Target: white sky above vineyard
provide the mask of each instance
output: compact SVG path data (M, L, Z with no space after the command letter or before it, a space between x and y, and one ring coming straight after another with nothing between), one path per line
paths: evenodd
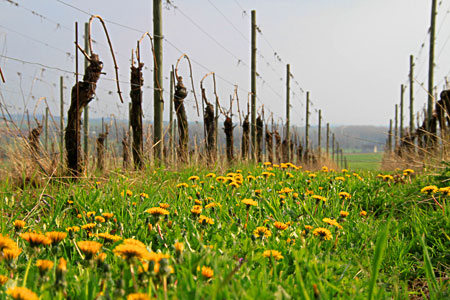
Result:
M259 78L257 83L258 107L264 104L266 118L272 111L276 122L285 116L285 91L286 64L290 63L293 77L291 81L292 125L304 125L306 90L311 92L312 107L311 122L313 126L317 124L317 109L322 109L324 123L328 122L332 125L387 125L394 114L394 104L400 102L400 84L408 82L409 54L416 55L416 81L426 84L431 0L300 0L296 1L240 0L172 0L178 8L171 7L163 11L164 48L165 108L167 113L170 67L184 51L192 58L197 95L200 95L199 82L203 75L211 71L216 72L219 95L222 105L228 107L234 84L238 84L242 110L250 87L250 10L257 10L257 23L262 32L257 36ZM19 6L0 0L0 65L6 78L6 84L0 83L1 97L13 114L23 112L25 107L32 113L39 97L46 97L53 115L59 116L59 76L63 75L67 87L74 85L74 75L46 67L18 62L10 58L39 63L71 72L74 72L74 22L79 21L80 45L83 45L84 22L88 21L89 16L56 0L15 1ZM93 25L94 51L99 53L106 73L98 82L97 97L90 106L92 118L115 116L125 120L128 114L130 52L143 31L152 31L152 1L62 0L91 14L98 14L105 18L117 57L122 91L126 104L121 104L115 91L114 70L106 39L98 22ZM450 0L441 0L438 8L435 82L441 90L444 85L444 77L450 75ZM146 121L153 119L152 63L149 44L146 40L142 46L144 64L149 68L144 71L144 113ZM421 110L426 100L426 92L416 83L415 111ZM191 92L187 99L188 116L190 121L198 120ZM187 80L189 76L187 63L183 60L179 72ZM409 92L405 92L405 124L408 123ZM209 98L213 100L212 81L206 83ZM68 88L64 92L67 111L70 92ZM44 103L40 103L36 110L39 115L44 112ZM80 54L80 71L83 67L83 58ZM119 26L110 21L130 27ZM166 112L164 119L169 120Z

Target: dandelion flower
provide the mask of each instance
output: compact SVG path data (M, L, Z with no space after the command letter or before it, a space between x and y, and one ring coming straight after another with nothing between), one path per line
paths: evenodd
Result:
M191 213L195 215L200 215L202 211L202 207L199 205L194 205L192 209L191 208Z
M32 232L28 232L20 235L21 238L25 240L29 243L31 247L37 247L41 245L50 245L52 242L50 238L49 238L45 235L38 233Z
M80 250L86 255L86 259L91 259L94 255L98 253L102 246L102 244L94 241L79 241L77 244Z
M212 225L214 224L214 220L211 218L207 217L203 215L200 215L199 219L199 223L203 225L209 224Z
M7 282L9 278L7 276L1 275L0 276L0 286L2 286Z
M40 298L35 293L28 289L24 287L16 287L8 289L6 293L10 295L14 300L37 300Z
M316 200L318 201L322 201L325 202L328 200L324 197L319 195L312 195L311 197Z
M56 269L58 273L63 273L67 271L67 262L62 256L58 261L58 265Z
M96 223L89 223L87 224L81 226L81 227L83 230L90 231L96 227Z
M208 178L214 178L217 176L213 173L209 173L205 176Z
M250 199L243 199L241 202L246 205L247 205L247 208L250 208L252 206L258 206L258 202L254 200Z
M306 225L304 226L305 230L309 231L313 229L313 226L309 225Z
M74 233L80 231L80 227L76 226L70 226L72 227L67 227L66 230L67 231L70 233L70 232Z
M167 210L159 207L154 207L147 209L146 212L154 216L158 217L163 215L167 215L170 213Z
M338 194L341 199L351 199L351 195L349 193L345 192L341 192Z
M410 169L406 169L404 170L403 171L403 175L407 176L414 173L414 170Z
M336 227L340 229L344 228L336 221L336 220L328 218L324 218L322 221L328 224Z
M0 251L4 251L6 249L10 249L17 248L17 245L13 240L6 236L3 236L1 233L0 236Z
M314 228L313 234L316 236L320 237L325 240L330 240L332 239L332 235L330 231L331 230L329 230L325 228L320 227L315 229Z
M421 193L424 193L429 195L432 194L436 193L438 190L438 188L434 185L430 185L432 186L427 186L421 189Z
M62 232L46 232L45 235L51 240L51 244L53 245L57 245L59 243L64 239L66 238L67 234L68 233Z
M127 300L150 300L150 298L148 294L144 293L132 293L127 296Z
M10 262L15 259L22 253L22 249L18 248L20 247L15 247L13 248L7 248L3 249L3 257L6 261Z
M113 219L114 214L112 213L105 212L101 214L103 215L102 216L107 220L111 219L112 217Z
M208 279L213 277L214 273L214 272L210 267L202 266L201 271L202 276L203 276Z
M122 197L126 196L124 195L131 197L133 195L132 191L127 189L126 191L122 191L121 194Z
M365 217L367 214L367 212L363 210L360 212L360 216L361 216Z
M273 257L275 260L279 260L283 259L283 257L279 251L275 250L266 250L263 252L263 256L267 258Z
M104 217L100 216L96 216L95 219L96 222L100 223L104 223L106 221Z
M184 243L180 242L176 242L174 245L175 250L179 253L183 252L184 248Z
M186 183L180 183L175 186L178 188L186 188L190 186Z
M18 231L24 228L26 224L26 222L22 220L15 220L13 224L15 228L16 231Z
M278 229L283 231L284 230L288 228L290 226L282 222L276 221L274 224L274 226Z
M271 236L272 234L270 230L263 226L259 226L261 227L257 227L253 232L253 233L257 238L260 237L262 238L265 237L267 238Z
M144 259L148 258L149 254L149 253L146 248L135 245L127 244L122 244L120 245L119 245L113 250L114 254L126 260L130 260L134 258L139 259Z
M345 211L340 211L340 217L344 218L348 216L349 214L349 212Z
M336 179L334 180L339 181L345 181L345 178L341 176L339 176L334 178Z
M117 235L113 235L108 233L99 233L98 232L97 237L104 239L105 241L112 242L116 242L121 240L122 239L121 237Z
M129 239L125 239L123 242L123 244L133 245L138 246L144 248L146 248L146 245L142 242L138 240L130 238Z
M141 194L140 192L140 197L143 198L148 199L149 198L148 194L147 194L143 192Z
M86 216L89 218L94 217L96 213L95 211L90 211L86 213Z
M54 263L52 262L54 261L46 260L37 260L36 265L36 266L39 270L42 277L47 271L48 271L53 268Z
M192 176L191 176L187 179L193 181L199 180L199 176L194 175Z
M159 207L163 209L166 209L170 207L170 205L166 203L159 203Z
M221 204L216 202L212 202L208 204L205 206L205 209L219 207L221 207Z

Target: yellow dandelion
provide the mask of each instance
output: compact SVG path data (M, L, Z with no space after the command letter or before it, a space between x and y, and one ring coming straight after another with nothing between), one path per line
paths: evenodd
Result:
M56 269L58 273L62 274L63 273L67 271L67 262L62 256L58 261L58 265Z
M348 216L349 214L349 212L345 211L340 211L340 217L344 218Z
M328 224L336 227L340 229L344 228L336 221L336 220L328 218L323 218L323 220L322 221Z
M52 245L56 245L66 238L67 234L68 233L62 232L46 232L45 234L51 241L51 243Z
M102 244L94 241L79 241L77 244L80 250L85 254L86 258L87 259L91 259L93 256L99 252L102 246Z
M141 194L140 192L140 197L143 198L148 199L149 198L148 194L147 194L143 192Z
M328 200L324 197L319 195L312 195L311 197L316 200L318 201L322 201L325 202Z
M211 218L207 217L203 215L200 215L199 220L198 220L200 224L204 225L208 224L212 225L214 224L214 220Z
M314 228L313 235L320 237L325 240L330 240L332 239L332 235L330 231L331 230L329 230L325 228L319 227L315 229Z
M410 169L405 169L404 171L403 169L403 173L405 176L409 175L414 174L414 170Z
M258 238L258 237L262 238L266 237L267 238L271 236L272 234L270 230L263 226L259 226L261 227L257 227L253 232L254 236Z
M98 233L96 236L105 240L105 241L112 242L116 242L121 240L122 238L120 236L114 235L107 233Z
M14 300L38 300L39 298L36 293L24 287L14 287L9 289L8 289L6 293L11 296Z
M81 226L81 227L83 230L90 231L96 227L96 223L89 223L87 224Z
M194 175L192 176L191 176L187 179L193 181L199 180L199 176Z
M237 181L233 181L228 185L235 188L239 188L240 185L239 185Z
M241 202L247 206L247 208L250 208L252 206L258 206L258 202L252 199L243 199Z
M154 216L159 216L166 215L170 214L168 213L170 212L165 209L158 207L153 207L148 209L147 208L146 212Z
M274 250L266 250L263 252L263 256L267 258L273 257L275 260L279 260L283 259L283 256L282 256L280 251Z
M345 192L341 192L338 194L341 199L351 199L351 195L349 193Z
M50 245L51 243L51 239L44 235L39 233L32 232L28 232L20 235L21 238L25 240L29 243L31 247L37 247L43 245Z
M214 273L214 272L211 267L202 266L201 271L202 276L203 276L208 279L213 277Z
M113 250L114 254L126 260L130 260L134 258L139 259L146 259L149 257L149 253L146 248L135 245L127 244L120 244Z
M170 207L170 205L166 203L159 203L159 207L163 209L166 209Z
M54 263L52 262L54 261L46 260L37 260L36 265L37 268L39 269L41 276L45 274L48 271L53 268Z
M365 217L367 214L367 212L363 210L360 212L360 216L361 216Z
M339 181L345 181L345 178L341 176L339 176L334 178L336 179L334 180Z
M1 233L0 236L0 251L4 251L6 249L10 249L17 248L17 245L13 240L6 236L3 236Z
M174 245L175 250L179 253L183 252L184 248L184 243L180 242L176 242Z
M24 228L26 224L26 222L22 220L15 220L13 223L14 226L16 231L18 231Z
M202 211L202 207L199 205L194 205L192 209L191 208L191 213L195 215L200 215Z
M219 207L220 209L221 205L221 204L216 202L212 202L208 204L205 206L205 209Z
M309 231L313 229L313 226L309 225L306 225L304 226L305 230Z
M102 216L107 220L111 219L112 217L113 219L114 214L112 213L105 212L101 214L103 215Z
M282 222L276 221L275 223L274 221L274 226L278 229L283 231L284 230L288 228L290 226Z
M106 221L104 217L100 216L96 216L95 219L96 222L100 223L104 223Z
M6 261L10 262L15 259L22 253L22 249L18 248L20 247L15 247L13 248L7 248L3 249L3 257Z
M133 245L138 246L144 248L146 248L146 245L142 242L138 240L130 238L129 239L125 239L123 242L123 244Z
M3 286L9 279L7 276L1 275L0 276L0 286Z
M209 173L205 176L208 178L214 178L217 176L213 173Z
M96 212L94 211L90 211L86 213L86 216L89 218L95 216Z
M80 231L80 227L76 226L70 226L72 227L67 227L66 230L67 231L70 233L70 232L74 233Z
M150 296L148 294L144 293L133 293L128 295L127 296L127 300L150 300Z
M438 190L437 186L433 185L429 185L431 186L427 186L421 189L421 193L424 193L429 195L432 194L436 193Z
M175 186L178 188L187 188L190 186L186 183L180 183Z

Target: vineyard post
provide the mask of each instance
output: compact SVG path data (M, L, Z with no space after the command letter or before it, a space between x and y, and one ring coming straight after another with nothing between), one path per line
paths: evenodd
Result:
M397 149L398 145L398 104L395 104L395 113L394 130L394 149Z
M63 76L60 76L60 156L61 166L65 165L64 164L64 91Z
M426 123L428 133L431 128L431 124L433 108L433 99L434 77L434 62L435 40L435 34L436 12L436 8L437 0L432 0L431 17L431 23L429 32L430 34L429 62L428 83L428 91L427 114L427 121ZM431 140L427 138L428 141Z
M340 143L336 142L336 157L335 161L339 168L340 158L339 160L340 155L339 157L340 149L339 144Z
M45 115L44 134L44 147L47 152L48 150L48 124L49 110L48 105L45 110Z
M306 110L306 114L305 135L305 154L308 154L309 148L309 108L310 100L309 91L307 91L306 97L307 95Z
M78 43L78 22L75 22L75 73L76 81L75 79L76 89L76 143L76 175L79 175L80 163L80 125L79 96L79 85L78 80L79 76L78 63L78 47L77 49ZM67 144L67 140L66 138L66 142Z
M319 109L318 126L318 152L319 162L321 158L321 122L322 118L321 109Z
M256 26L257 28L256 21L256 11L252 9L251 14L251 137L253 153L253 158L255 162L256 160L257 147L256 142L256 53L256 31L257 33Z
M128 139L129 145L132 145L133 141L132 142L131 125L131 111L132 103L130 102L128 106L129 110L128 119L128 126L127 130L128 134ZM103 132L103 118L102 120L102 134Z
M413 108L414 96L414 56L410 54L410 67L409 80L410 100L410 105L409 109L410 113L410 126L409 124L410 130L410 135L412 136L414 129L414 112Z
M155 55L154 78L154 134L155 156L161 163L163 154L163 99L162 95L163 69L163 49L162 14L162 0L153 0L153 11L154 45Z
M343 150L341 148L340 151L340 155L341 165L340 163L341 167L341 168L345 168L344 158L343 154Z
M402 83L401 88L401 93L400 108L399 115L400 119L400 123L399 132L400 140L402 140L404 136L403 133L403 116L404 98L405 87Z
M84 135L84 146L85 162L86 166L88 165L89 149L88 139L89 133L89 109L88 104L87 104L84 109L84 117L83 115L84 123L83 131ZM86 21L85 25L84 38L84 49L87 54L90 55L89 50L89 25ZM89 63L89 62L86 56L84 59L84 69L86 70ZM87 172L88 168L86 168Z
M169 116L169 130L168 128L169 134L169 159L172 160L173 158L174 145L173 122L173 94L174 78L174 74L173 69L170 73L170 97Z
M287 157L289 162L290 160L290 66L288 63L286 66L286 117L286 136L285 136L287 147Z
M329 132L330 134L329 127L329 123L327 123L326 128L326 152L327 158L328 160L329 152Z
M332 137L332 161L334 161L335 149L335 135L333 132Z
M344 160L344 168L347 169L348 169L348 165L347 158L345 155Z
M386 152L390 153L392 150L392 127L393 123L391 118L390 121L388 135L388 146L387 144L388 151Z
M219 122L218 124L219 118L219 103L216 97L215 110L215 118L214 123L215 121L215 136L216 150L215 148L216 155L216 159L219 158L220 153L219 152L219 147L218 134Z

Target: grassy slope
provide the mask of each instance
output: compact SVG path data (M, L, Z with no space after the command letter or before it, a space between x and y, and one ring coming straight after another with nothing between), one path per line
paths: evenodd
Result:
M344 154L347 159L349 167L350 168L354 170L363 170L367 171L370 170L374 171L379 170L381 161L382 161L383 153L347 153L349 154Z
M66 292L75 299L90 299L104 288L104 295L110 295L113 299L135 291L129 265L111 252L117 244L105 243L103 250L107 255L106 266L93 266L85 262L75 246L75 241L88 240L103 241L81 231L73 236L73 242L67 237L56 249L42 249L30 261L31 249L14 231L12 221L28 216L26 230L48 231L53 230L63 231L68 226L79 226L93 221L84 214L89 211L114 213L117 220L97 224L94 232L112 232L124 238L135 238L143 242L152 250L170 254L169 264L174 268L174 274L169 275L166 293L162 274L138 277L136 286L141 293L149 290L148 277L152 292L162 298L167 293L167 298L192 299L216 298L221 299L282 299L289 298L312 299L318 295L323 299L366 299L372 291L371 278L379 272L373 292L374 299L388 298L405 299L411 293L418 293L434 280L424 270L424 248L421 243L422 235L430 258L428 266L434 267L438 278L448 276L450 238L449 205L447 199L445 217L429 197L419 193L421 187L429 184L429 177L423 176L404 183L384 182L370 173L361 173L362 180L351 174L317 172L315 179L302 171L274 169L272 176L251 181L245 179L249 175L260 176L264 169L252 167L241 167L245 183L236 189L206 176L207 170L188 169L180 172L150 171L138 178L113 173L98 184L93 180L82 180L77 183L51 183L44 191L55 199L45 198L50 207L43 204L30 213L43 191L39 189L15 190L6 182L1 186L2 202L1 230L3 234L9 234L24 250L11 270L2 262L0 274L14 274L7 286L22 285L27 262L32 261L26 285L45 299L57 298L53 288L54 270L46 280L41 280L34 264L36 258L54 260L64 256L68 261L67 285ZM204 208L202 213L214 220L214 225L202 225L190 212L195 199L200 199L204 205L213 201L220 204L221 208L210 209ZM159 220L163 241L155 229L157 220L144 211L160 203L169 203L170 215ZM328 228L334 237L330 240L323 240L304 230L306 225ZM448 281L438 281L431 295L441 299L448 288ZM253 232L257 226L267 226L273 234L266 239L255 238ZM284 258L278 261L263 257L264 250L279 250ZM197 268L207 265L214 270L214 277L209 281L201 275ZM245 198L258 200L258 207L250 207L247 223L247 209L240 201ZM176 241L185 243L185 251L181 257L177 256L173 246ZM336 218L343 228L338 229L323 222L324 217ZM291 222L289 229L280 232L274 226L274 221ZM293 188L281 204L278 192L286 187ZM326 203L304 195L308 191L327 198ZM350 193L353 198L342 201L337 194L343 191ZM175 184L186 181L191 187L177 189ZM341 210L349 211L349 216L345 219L338 216ZM193 183L187 179L193 174L201 178ZM133 196L127 197L120 194L128 189L133 192ZM388 219L391 223L388 231L383 231ZM382 252L384 236L387 242L386 250ZM359 216L362 210L367 211L367 217ZM143 192L148 194L148 198L138 196ZM295 239L295 244L288 243L288 239ZM256 190L261 190L261 195L257 197ZM299 198L294 197L293 192L299 193Z

